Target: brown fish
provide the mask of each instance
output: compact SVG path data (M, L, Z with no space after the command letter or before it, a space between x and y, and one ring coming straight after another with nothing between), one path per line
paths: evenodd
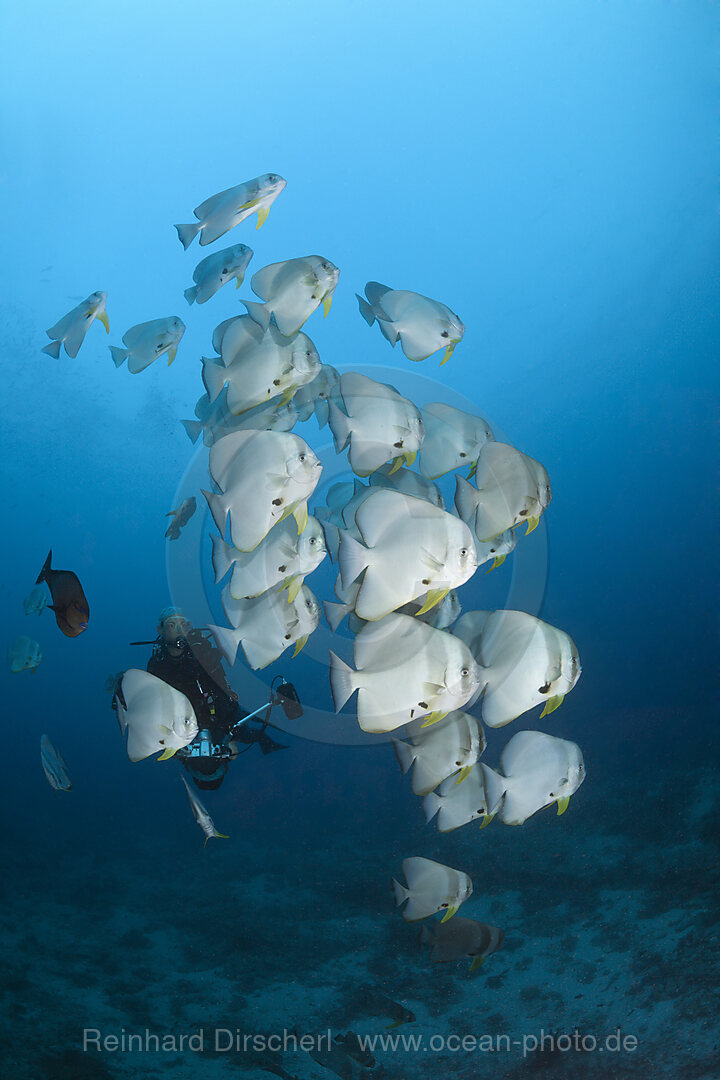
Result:
M423 927L420 936L421 944L431 944L430 960L435 963L452 962L468 957L472 957L471 971L479 967L490 954L498 950L503 942L504 934L501 929L473 920L457 916L446 923L436 923L433 928Z
M69 637L77 637L87 628L89 620L89 606L78 577L71 571L51 569L52 550L51 549L36 583L47 582L54 602L49 607L55 614L57 624L62 633Z

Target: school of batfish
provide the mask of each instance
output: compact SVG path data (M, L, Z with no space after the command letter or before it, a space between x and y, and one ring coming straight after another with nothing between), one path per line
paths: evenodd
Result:
M519 825L551 803L561 815L586 775L577 744L537 730L519 730L505 745L495 769L480 760L486 745L483 725L499 729L541 705L543 718L558 708L582 674L577 647L568 633L520 610L470 611L461 614L458 592L482 566L495 569L536 526L551 501L550 479L542 463L495 437L484 417L437 401L418 406L391 385L322 362L315 344L302 328L319 307L327 317L341 272L327 257L309 254L262 266L248 280L256 299L241 300L246 311L219 323L212 334L213 355L201 358L204 389L191 420L182 421L191 440L209 447L209 476L204 495L213 523L212 566L228 625L208 627L230 666L241 655L252 670L265 668L291 646L297 655L324 616L332 632L345 620L354 638L353 665L329 652L330 685L336 713L355 695L357 721L364 733L390 733L402 773L412 772L412 790L441 834L476 821ZM444 925L474 890L467 872L414 855L403 860L404 885L393 879L394 896L408 922L443 914L424 938L435 962L470 957L474 967L502 944L502 930L462 918L454 931ZM463 339L465 325L447 304L415 292L369 281L357 298L362 318L414 362L441 352L443 366ZM196 737L198 724L186 697L145 672L130 670L122 678L128 756L135 762L160 751L163 760ZM195 223L175 226L182 245L213 243L254 213L260 228L287 181L271 172L211 196L195 208ZM173 361L186 328L177 315L135 324L110 351L114 363L137 375L162 355ZM195 268L185 298L189 305L207 303L231 280L240 289L255 253L243 243L207 255ZM95 292L48 330L48 355L74 357L96 318L109 331L105 292ZM75 574L50 570L50 556L39 578L52 588L57 625L68 637L83 632L90 614ZM312 419L331 430L336 455L345 454L354 479L329 486L322 505L313 504L324 465L295 427ZM338 568L333 601L319 602L306 582L328 554ZM70 789L64 760L44 735L41 758L49 783L60 791ZM12 671L35 668L42 658L39 644L21 635L8 652ZM175 541L197 508L194 496L171 512L167 538ZM202 804L186 784L192 812L207 837L220 835ZM437 480L462 469L455 477L454 504L447 506ZM48 599L35 588L25 602L26 613L40 613Z

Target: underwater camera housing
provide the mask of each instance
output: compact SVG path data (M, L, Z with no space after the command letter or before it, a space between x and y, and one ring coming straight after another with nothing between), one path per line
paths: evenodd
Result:
M279 704L282 708L288 720L294 721L302 717L303 713L303 709L294 686L283 679L277 687L271 686L271 703L275 705Z

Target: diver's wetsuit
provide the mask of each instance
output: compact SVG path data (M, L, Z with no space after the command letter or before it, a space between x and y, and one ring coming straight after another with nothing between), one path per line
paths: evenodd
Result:
M159 637L147 666L147 671L177 689L189 699L197 718L199 731L207 730L213 743L225 748L229 742L232 729L246 713L239 707L237 697L227 682L220 652L198 631L192 631L188 634L182 654L176 657L170 654ZM228 769L228 756L234 756L225 751L225 756L198 756L189 757L178 754L197 786L203 789L214 789L220 786ZM281 748L263 729L243 724L232 735L232 741L247 744L258 743L264 755Z

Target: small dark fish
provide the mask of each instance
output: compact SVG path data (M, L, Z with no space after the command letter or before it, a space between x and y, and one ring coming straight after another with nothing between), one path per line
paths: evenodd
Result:
M71 637L77 637L87 628L89 620L89 606L78 577L71 571L51 569L52 553L51 549L35 584L47 582L53 601L53 605L48 605L55 614L57 625L64 635Z
M403 1024L414 1022L416 1018L413 1012L401 1004L395 1001L371 985L364 985L359 990L351 1005L357 1015L367 1015L375 1017L387 1017L393 1022L388 1025L388 1029L397 1027Z
M196 500L193 495L183 501L181 505L175 510L170 512L164 516L173 516L173 520L170 524L165 534L165 537L173 540L179 538L181 528L185 526L194 514L196 510Z
M308 1052L314 1061L337 1075L343 1080L356 1080L367 1069L375 1068L375 1060L373 1056L365 1051L361 1050L357 1036L351 1033L344 1037L336 1037L332 1046L327 1049L324 1045Z
M334 1038L334 1042L342 1046L351 1057L360 1065L365 1068L370 1069L374 1068L376 1063L374 1057L370 1051L363 1048L356 1033L351 1030L344 1034L338 1033Z
M472 958L470 972L479 967L490 954L498 950L503 943L504 933L498 928L467 918L456 917L445 923L437 923L431 928L424 925L420 935L420 942L431 946L430 959L434 963L453 962L468 957Z

